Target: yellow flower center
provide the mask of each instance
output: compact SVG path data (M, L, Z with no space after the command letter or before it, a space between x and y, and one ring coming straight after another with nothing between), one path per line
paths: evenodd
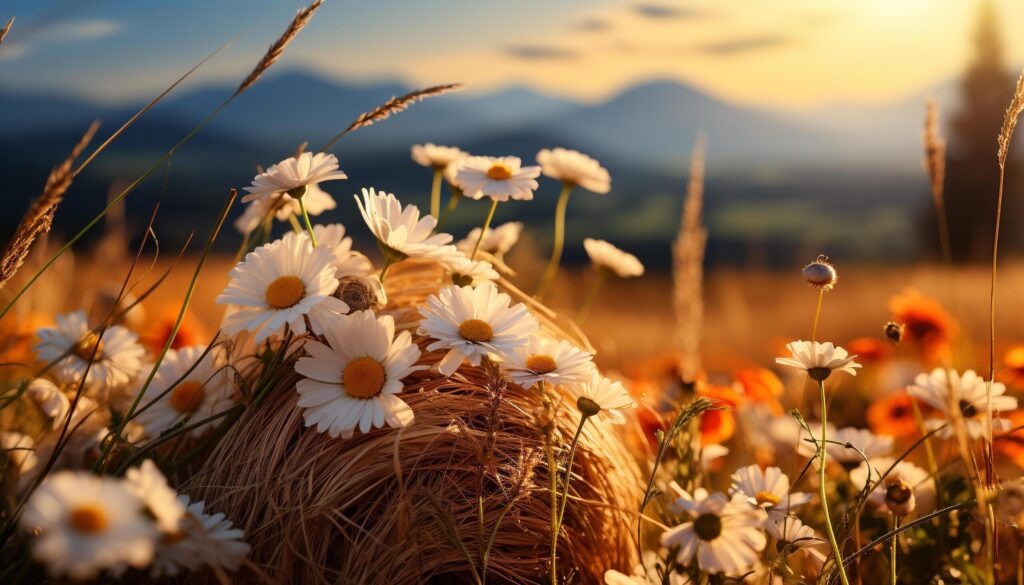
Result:
M69 516L70 523L73 529L79 533L91 535L101 533L107 528L109 521L105 510L97 504L87 503L78 506L72 509Z
M344 368L342 376L345 392L354 398L370 398L380 393L386 380L386 372L384 368L376 359L369 357L363 357L350 361Z
M468 341L479 343L490 341L493 337L494 333L490 324L485 321L478 319L470 319L463 322L459 327L459 333L461 337Z
M549 355L539 354L529 356L526 362L527 369L537 374L543 375L551 372L558 368L555 359Z
M96 333L90 332L84 335L79 341L74 344L71 351L77 357L85 361L90 361L95 354L95 359L101 359L103 350L103 344L99 337Z
M499 181L509 180L512 176L512 171L508 166L502 163L493 163L491 167L487 170L486 174L489 179Z
M778 504L781 500L780 497L770 492L765 491L761 491L756 494L755 499L758 505L763 505L768 504L773 506Z
M176 386L172 391L169 399L172 407L180 413L191 414L196 412L202 403L205 395L203 384L195 381L184 381Z
M302 299L305 293L305 287L301 279L295 276L281 276L274 280L267 288L265 294L265 299L270 306L276 309L284 309L292 307Z

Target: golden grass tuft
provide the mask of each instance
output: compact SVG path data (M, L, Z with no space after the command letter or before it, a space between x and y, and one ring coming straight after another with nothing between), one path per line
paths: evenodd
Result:
M306 428L296 402L295 373L284 378L257 410L246 413L182 490L241 525L252 548L249 564L233 577L239 583L375 583L472 582L467 553L480 568L477 496L482 495L486 529L489 533L510 501L510 512L504 517L490 553L487 575L489 583L539 583L545 580L550 540L549 469L545 462L542 393L496 382L488 368L463 366L449 381L425 370L410 377L402 397L415 411L415 422L407 428L376 430L347 439L334 439ZM614 428L600 423L586 426L577 452L559 551L559 570L563 577L575 573L577 582L598 583L607 569L625 570L635 562L633 530L642 481L640 470ZM415 329L417 305L441 284L439 269L408 261L397 265L388 276L390 304L386 312L395 316L399 328ZM553 429L563 456L579 420L565 411L574 407L565 401ZM425 352L420 363L435 364L443 354ZM195 577L198 582L213 582L213 574ZM468 552L460 550L455 535Z
M690 174L679 232L673 246L673 302L676 322L674 335L676 347L679 351L679 371L685 381L695 380L701 368L701 343L704 313L703 298L703 263L708 232L702 223L705 153L705 137L699 136L691 153Z
M1019 118L1024 111L1024 71L1023 71L1018 79L1013 97L1004 117L1004 122L997 140L998 144L997 154L1000 167L1004 168L1008 154L1014 131L1018 122Z
M315 13L323 5L323 0L316 0L309 6L299 10L283 34L270 47L263 57L248 76L240 84L234 95L239 95L251 87L281 56L286 48L307 25Z
M2 44L9 32L16 18L12 16L3 27L0 31L0 44Z
M929 184L937 214L940 243L943 260L948 264L952 262L952 252L944 201L944 191L946 156L946 141L941 135L939 127L939 106L932 98L926 101L926 109L923 134L924 154L924 167L929 180Z
M49 232L56 209L62 200L74 177L72 166L75 159L83 152L99 127L99 121L92 123L66 159L61 164L54 168L48 176L41 196L35 200L25 214L0 258L0 289L4 286L14 275L24 262L34 241L40 236Z

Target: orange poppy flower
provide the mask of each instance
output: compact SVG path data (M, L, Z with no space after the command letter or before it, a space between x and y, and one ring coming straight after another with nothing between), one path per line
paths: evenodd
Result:
M781 380L770 370L764 368L752 367L737 370L734 375L735 382L734 387L747 399L755 403L767 404L774 414L782 414L783 410L782 406L778 399L784 392L784 386Z
M924 344L948 343L954 334L955 325L951 317L937 300L924 296L915 289L909 288L892 297L889 302L889 307L895 321L904 325L906 339Z
M1020 430L1012 433L1003 433L995 437L994 442L994 446L995 450L1009 458L1019 467L1024 468L1024 430ZM1002 415L1009 420L1011 424L1011 430L1024 425L1024 410L1016 410Z
M702 384L697 388L698 395L707 398L717 405L725 408L718 410L708 411L701 415L700 428L702 445L722 443L732 437L736 429L736 420L733 410L743 401L743 396L731 388L706 384Z
M1024 386L1024 344L1017 344L1012 346L1004 353L1003 360L1004 369L999 376L1005 383L1017 386Z
M877 399L867 408L867 419L869 427L874 434L889 435L895 437L911 437L920 433L915 417L913 407L915 399L904 391L900 391L885 397ZM916 401L924 416L930 410L925 404Z
M177 309L165 311L161 317L153 319L150 325L140 336L140 340L152 353L157 354L162 351L172 331L177 318ZM210 339L204 329L190 313L186 313L182 321L178 331L171 345L171 349L178 349L208 343Z
M893 351L891 344L875 338L867 337L861 337L849 341L844 347L849 353L857 356L858 363L867 364L877 363L887 359L892 355Z

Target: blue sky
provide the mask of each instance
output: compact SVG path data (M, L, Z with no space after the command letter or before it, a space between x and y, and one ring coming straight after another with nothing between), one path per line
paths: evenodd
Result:
M892 101L957 74L969 58L969 33L978 0L729 0L524 0L499 2L476 0L329 0L287 53L279 69L299 66L347 80L396 79L419 85L461 80L477 91L517 84L584 99L599 99L640 81L663 77L688 82L734 101L792 107L841 101L866 103ZM18 17L12 32L0 50L0 90L46 90L84 95L103 101L133 101L156 92L210 51L237 35L235 44L196 74L193 84L216 80L231 84L244 75L303 3L291 0L7 0L0 9L0 18ZM1024 21L1024 3L1014 0L994 0L1005 24ZM1004 34L1012 63L1024 61L1024 35Z

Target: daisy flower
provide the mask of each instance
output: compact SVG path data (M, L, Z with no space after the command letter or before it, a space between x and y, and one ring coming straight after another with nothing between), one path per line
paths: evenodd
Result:
M309 186L330 180L347 179L347 175L338 169L338 160L334 155L327 153L315 153L303 152L297 156L288 158L272 166L254 178L250 187L244 189L248 194L242 198L242 202L269 198L278 194L285 194L294 199L300 199L305 195Z
M615 570L607 570L604 576L605 585L666 585L688 585L692 582L688 576L674 571L668 576L667 582L663 580L662 576L659 572L659 568L662 564L659 555L653 551L644 551L642 558L642 563L635 565L632 575L627 575Z
M530 388L544 380L554 385L587 381L596 373L591 354L583 351L567 341L550 339L539 336L532 336L526 344L518 348L511 354L503 357L503 367L515 383L525 388Z
M741 495L746 497L755 505L767 511L770 517L784 516L794 509L810 501L812 495L798 492L790 493L790 481L787 475L778 467L770 467L763 469L758 465L750 465L737 470L731 477L730 496Z
M298 216L302 214L299 200L286 196L259 198L251 201L234 223L235 228L241 233L245 234L257 229L272 210L275 218L281 221L285 221L291 216ZM307 186L306 191L302 198L307 214L311 216L317 216L325 211L335 209L337 205L334 198L314 184Z
M352 238L345 235L346 231L344 226L339 223L325 225L314 225L313 230L318 245L330 249L335 258L334 264L336 268L336 277L340 279L346 276L367 276L374 272L373 265L365 255L352 250Z
M607 270L621 278L637 277L644 274L644 266L635 256L623 251L606 241L597 239L587 238L584 241L584 247L592 263L596 266Z
M663 533L660 539L661 545L668 548L679 546L676 560L683 566L689 566L695 558L700 570L710 573L738 574L754 566L767 543L767 539L762 528L764 512L751 504L745 496L738 494L730 498L721 493L710 494L703 488L697 488L692 495L676 487L679 496L675 501L675 506L689 515L692 519Z
M407 330L395 335L395 320L390 316L377 317L370 311L361 311L340 318L324 333L328 345L310 340L304 347L309 355L298 360L294 370L305 377L295 385L299 394L298 405L302 409L306 427L316 425L318 432L327 432L331 438L352 436L357 427L363 434L375 428L406 426L414 420L413 410L397 396L404 388L402 379L425 367L414 365L422 354Z
M568 185L579 186L595 193L603 194L609 192L611 185L611 179L607 170L600 165L598 161L578 151L561 148L543 149L537 154L537 160L544 175Z
M52 427L56 429L63 426L65 418L70 408L70 402L66 394L52 382L45 378L36 378L29 383L26 389L26 394L52 422Z
M488 230L480 244L479 250L493 255L499 258L505 255L517 242L524 226L522 222L515 221L506 223ZM463 239L456 243L456 247L465 254L470 254L480 237L482 227L476 227Z
M1001 431L1010 430L1010 420L999 417L999 413L1008 412L1017 408L1018 402L1015 397L1005 395L1006 389L1004 384L996 382L991 383L991 405L988 399L985 380L971 369L961 374L952 369L936 368L929 374L920 373L908 389L908 393L936 409L949 422L956 412L963 418L968 435L974 439L984 437L987 431L987 417L991 406L993 430ZM948 424L937 432L938 436L945 438L953 436L952 424ZM944 424L943 420L933 419L926 421L926 426L932 430Z
M817 575L827 559L828 543L817 535L813 528L804 524L799 518L790 516L769 518L765 525L767 532L776 542L776 549L780 551L789 548L791 560L794 556L803 557L796 559L804 562L805 567L810 570L808 574Z
M419 326L420 333L435 340L426 347L427 351L449 350L437 366L442 375L450 376L465 359L473 365L479 365L481 358L494 354L507 355L526 343L539 324L522 303L513 304L510 295L498 291L493 283L485 283L468 287L451 286L440 290L438 294L428 298L424 307L419 310L424 319Z
M126 566L145 567L153 557L155 543L158 533L154 525L143 513L143 502L121 481L84 472L60 471L49 476L35 491L27 502L20 523L24 529L39 532L32 545L32 554L51 574L81 580L95 578L101 570L122 571Z
M448 234L433 234L437 221L433 216L428 215L422 218L417 207L413 205L403 206L393 194L370 189L362 189L362 199L355 197L360 213L372 233L377 239L379 247L389 262L395 262L410 258L441 258L451 253L451 247L447 245L454 239Z
M793 356L789 358L781 357L776 359L776 363L806 371L811 378L817 381L824 381L835 371L845 372L855 376L860 364L853 361L857 356L848 355L846 350L829 342L825 343L798 340L787 344L787 348Z
M837 430L829 430L827 434L828 443L826 447L828 457L835 461L848 470L852 469L863 463L864 459L861 452L870 460L890 455L894 447L894 438L886 435L877 435L867 430L854 427L847 427ZM802 455L809 456L813 455L816 451L814 444L804 441L798 450ZM846 447L847 443L854 448Z
M466 286L499 280L500 276L491 263L483 260L473 260L459 250L454 250L451 254L444 256L440 262L450 273L454 284L461 286Z
M283 331L287 324L296 334L305 334L307 317L315 334L322 334L335 316L346 313L348 309L344 302L331 296L339 286L332 251L326 247L312 247L308 238L292 232L279 240L260 247L246 255L245 260L232 269L227 287L216 299L217 304L231 304L240 306L239 310L226 317L222 326L224 331L230 335L246 330L256 333L256 341L260 342Z
M927 511L933 508L935 501L935 484L929 472L907 461L899 461L869 495L868 500L875 508L883 510L887 508L898 515L905 515L915 509ZM890 457L880 457L871 461L870 467L863 463L858 467L850 472L850 480L855 489L862 490L869 480L873 484L879 481L881 474L887 472L896 460Z
M615 424L622 424L627 421L621 410L636 408L636 403L621 382L614 381L595 372L590 379L583 383L569 386L570 393L576 397L578 408L585 417L597 416L601 420Z
M422 145L413 145L411 148L411 155L413 160L419 165L437 170L443 170L451 164L465 158L470 155L460 149L455 147L442 146L431 143L427 143Z
M127 470L125 477L126 481L125 486L142 501L146 510L154 519L159 529L166 533L172 533L176 531L180 521L185 513L185 506L179 502L178 495L168 484L166 479L153 461L148 459L138 467Z
M536 179L540 174L541 168L537 166L522 167L520 158L511 156L503 157L472 156L463 160L456 176L456 182L465 196L478 200L486 196L495 201L520 200L532 200L534 191L539 187Z
M231 521L226 519L223 513L210 514L205 511L205 503L201 501L191 503L188 495L180 495L179 502L186 510L173 534L161 542L151 567L150 575L154 578L177 575L184 571L195 571L204 565L208 565L230 571L238 570L250 550L250 546L242 540L245 536L243 530L234 527Z
M56 361L54 370L59 380L66 383L79 383L85 374L87 385L98 388L107 393L115 391L130 382L140 370L145 352L134 333L119 325L108 326L102 333L102 338L89 327L86 315L83 310L56 316L56 327L38 330L40 341L34 348L39 359L46 362Z
M204 355L205 346L196 346L177 350L169 350L144 394L141 403L145 410L141 410L135 419L144 429L147 437L156 438L168 429L186 419L196 421L210 417L230 407L234 402L234 392L223 354L217 347ZM191 430L189 435L198 438L210 429L209 424Z

